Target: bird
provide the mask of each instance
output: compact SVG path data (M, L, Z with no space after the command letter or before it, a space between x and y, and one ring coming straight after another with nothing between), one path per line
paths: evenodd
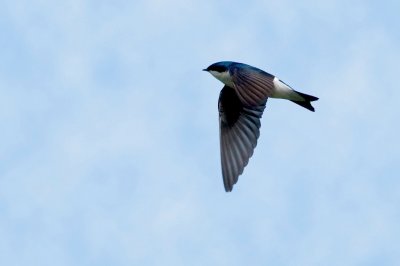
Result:
M231 192L239 177L242 173L254 151L260 134L261 120L268 98L287 99L313 112L316 110L310 103L319 99L317 97L296 91L287 84L275 76L255 67L242 63L227 61L222 61L210 65L202 71L208 72L225 85L220 92L218 102L219 121L220 149L221 165L224 187L226 192Z

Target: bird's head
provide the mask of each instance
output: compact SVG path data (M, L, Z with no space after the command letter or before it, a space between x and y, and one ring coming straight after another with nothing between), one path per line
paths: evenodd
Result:
M233 62L226 61L222 61L224 62L218 62L211 65L202 71L206 71L213 75L214 77L222 82L227 85L232 85L232 80L229 72L229 68L232 63Z

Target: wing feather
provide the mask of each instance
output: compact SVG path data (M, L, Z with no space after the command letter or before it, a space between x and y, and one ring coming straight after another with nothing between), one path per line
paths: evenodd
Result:
M256 68L249 66L244 67L232 66L230 72L235 88L242 103L247 106L256 106L261 105L266 102L267 98L273 94L274 86L273 82L274 76L268 73Z
M266 99L262 104L253 107L249 106L244 106L241 102L238 94L235 89L225 86L220 93L219 104L220 144L221 152L221 162L225 191L231 191L234 185L238 180L239 175L241 175L250 158L253 154L260 132L259 130L261 126L260 120L264 111ZM249 93L246 97L251 97Z

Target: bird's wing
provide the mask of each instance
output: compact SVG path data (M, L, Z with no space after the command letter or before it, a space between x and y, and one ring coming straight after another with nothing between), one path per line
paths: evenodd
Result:
M265 107L265 102L261 105L249 107L243 105L234 89L227 86L224 86L220 93L218 105L219 111L220 139L221 162L224 185L227 192L232 190L233 186L238 180L238 176L242 174L244 168L248 163L249 159L252 155L257 144L257 140L260 134L259 130L261 125L260 121Z
M254 106L262 104L266 102L267 97L270 97L273 93L274 85L273 81L275 77L268 73L255 68L249 67L247 68L235 66L230 69L230 73L232 78L235 85L235 89L242 103L248 106Z

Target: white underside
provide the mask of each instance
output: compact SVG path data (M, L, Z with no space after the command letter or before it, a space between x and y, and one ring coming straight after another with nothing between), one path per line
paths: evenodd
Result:
M269 97L274 98L278 98L291 100L298 101L303 101L304 99L290 87L281 81L276 77L274 77L273 82L274 85L273 94ZM226 85L230 87L234 88L234 84L228 70L225 72L209 71L215 78L219 80Z
M271 94L271 98L278 98L291 100L300 101L304 100L302 97L291 88L287 85L281 81L276 77L275 76L273 82L274 86L274 90L272 96Z
M209 71L215 78L219 80L226 85L230 87L234 88L234 84L230 75L228 71L222 72L213 71Z

